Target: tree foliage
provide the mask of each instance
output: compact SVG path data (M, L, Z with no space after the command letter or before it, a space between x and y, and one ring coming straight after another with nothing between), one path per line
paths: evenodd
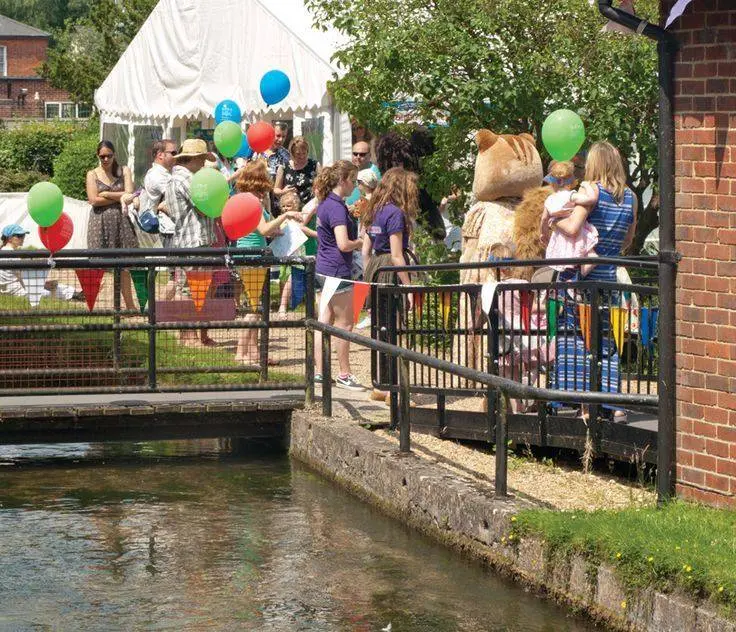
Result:
M0 0L0 14L43 30L50 31L63 28L67 20L77 20L87 16L93 4L93 0Z
M397 102L413 101L416 119L434 125L437 152L424 163L426 186L437 195L445 194L453 184L469 190L472 179L473 160L472 131L485 127L502 133L532 132L539 139L545 116L562 106L579 112L585 121L588 141L607 139L619 148L629 166L630 184L640 199L640 216L636 247L657 223L656 194L644 209L641 204L643 191L656 183L657 147L657 57L655 45L642 37L600 32L604 21L588 0L414 0L307 0L318 26L332 26L347 36L347 42L333 57L342 72L330 86L337 105L380 133L394 123ZM657 0L642 0L637 3L637 13L656 22Z
M156 4L158 0L108 0L95 2L88 14L75 20L68 20L63 30L56 33L55 45L49 52L48 59L41 73L49 79L54 86L67 90L76 102L92 104L95 89L99 87L117 62Z

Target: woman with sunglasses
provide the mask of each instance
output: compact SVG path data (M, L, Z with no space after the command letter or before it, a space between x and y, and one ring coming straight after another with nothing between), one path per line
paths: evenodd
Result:
M97 155L100 162L99 166L87 173L86 186L88 200L92 207L92 211L88 226L88 249L134 248L138 246L136 235L125 208L132 199L134 188L132 176L129 168L118 164L115 155L115 149L111 141L103 140L97 145ZM123 271L121 290L126 309L135 309L131 279L128 271Z

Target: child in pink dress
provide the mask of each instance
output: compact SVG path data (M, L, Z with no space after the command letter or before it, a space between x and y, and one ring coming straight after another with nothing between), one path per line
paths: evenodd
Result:
M577 192L573 190L575 182L574 175L574 165L570 162L557 162L552 164L549 173L544 180L556 191L546 199L542 220L542 234L550 234L546 250L546 259L554 259L596 257L595 248L598 242L598 230L591 224L586 221L576 236L571 237L555 229L554 221L568 217L577 205L587 206L594 200L585 182ZM595 265L582 265L581 276L586 276ZM554 269L560 271L575 266L571 265L552 265Z

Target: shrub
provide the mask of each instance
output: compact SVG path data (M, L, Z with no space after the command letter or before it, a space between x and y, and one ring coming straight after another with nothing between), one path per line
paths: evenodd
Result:
M0 169L0 191L5 192L27 192L35 183L49 179L46 175L36 171L17 171Z
M53 182L60 188L64 195L81 200L86 199L86 188L85 181L87 171L94 168L97 164L96 153L96 146L98 142L97 134L88 133L75 140L68 142L52 164L54 173Z
M81 128L78 124L57 122L33 122L14 128L0 131L0 169L20 171L37 171L49 176L53 175L53 162L66 144L81 132L87 135L86 128Z

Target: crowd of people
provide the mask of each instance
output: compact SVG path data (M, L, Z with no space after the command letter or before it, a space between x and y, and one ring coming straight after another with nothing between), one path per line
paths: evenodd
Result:
M324 167L310 157L307 139L297 136L284 147L289 128L277 123L274 144L266 153L235 162L212 153L203 139L186 139L180 147L171 139L159 140L152 145L152 164L138 193L129 169L117 162L114 145L104 139L97 147L98 166L87 173L87 194L91 209L87 243L91 249L137 248L141 225L153 216L164 248L224 247L228 242L220 221L198 212L191 198L192 176L208 164L224 173L233 193L250 192L260 200L263 214L255 231L230 245L263 249L289 220L297 223L307 239L300 254L316 256L317 290L323 288L328 278L340 280L330 301L318 318L348 331L353 329L353 281L383 282L376 271L385 266L406 266L412 259L412 236L420 214L442 239L449 236L445 206L458 195L457 190L437 205L421 186L417 155L409 141L397 135L372 145L361 138L352 146L352 157ZM589 148L583 181L578 183L575 166L570 162L552 163L545 181L552 191L546 202L539 233L548 258L618 256L631 241L636 221L636 196L627 188L624 166L617 149L601 141ZM582 389L578 366L587 351L575 335L556 345L557 388ZM254 268L237 281L226 276L221 283L229 285L228 296L260 296L259 288L270 276ZM560 280L588 279L616 281L614 265L589 265L581 267L558 266ZM364 390L351 369L348 342L341 340L336 343L339 368L335 385L352 390ZM248 329L240 336L235 358L246 364L259 364L258 329ZM603 350L606 359L603 380L603 390L617 390L618 357L608 338ZM14 224L2 230L2 248L21 248L26 231ZM290 267L281 270L280 317L287 317L291 288ZM186 275L176 270L165 289L167 300L186 293ZM12 273L0 273L0 293L23 293L22 280ZM120 289L126 309L135 308L130 276L124 272ZM79 298L73 288L57 285L46 290L62 298ZM315 342L315 382L322 382L321 343ZM575 313L564 314L561 327L575 328ZM514 256L508 249L496 248L491 255L506 258ZM199 334L201 344L215 344L203 330ZM400 283L412 282L407 272L397 273ZM181 335L194 340L199 333L189 330ZM209 292L216 297L219 284L213 283ZM232 284L254 286L233 291ZM502 272L502 280L514 276ZM405 296L411 308L411 293ZM603 327L609 326L603 313Z

